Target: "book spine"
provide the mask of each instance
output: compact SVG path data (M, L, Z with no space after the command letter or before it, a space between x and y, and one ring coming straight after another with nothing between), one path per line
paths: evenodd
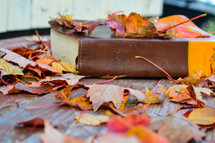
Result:
M142 56L148 59L156 64L169 73L172 77L187 76L188 74L188 41L184 40L148 40L138 39L126 40L118 38L114 39L88 38L82 38L80 41L78 64L78 69L81 74L85 75L89 75L95 77L107 75L127 75L127 77L167 77L164 73L156 67L150 63L142 59L136 59L135 56Z

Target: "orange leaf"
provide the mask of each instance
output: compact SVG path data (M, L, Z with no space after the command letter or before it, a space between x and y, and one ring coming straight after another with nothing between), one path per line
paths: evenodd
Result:
M149 127L150 125L150 118L151 120L150 116L145 115L131 114L133 115L129 115L123 118L124 117L119 116L115 116L108 121L107 123L107 127L108 131L119 133L125 133L131 128L137 126Z
M145 127L139 126L135 126L137 127L133 127L127 131L126 135L129 136L134 136L138 138L141 142L142 143L159 143L157 142L162 143L169 143L169 141L167 139L160 135L153 132L149 129Z

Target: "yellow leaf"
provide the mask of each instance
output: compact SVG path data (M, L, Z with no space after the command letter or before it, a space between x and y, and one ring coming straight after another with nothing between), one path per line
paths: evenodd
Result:
M4 60L0 59L0 69L10 74L17 75L24 75L21 68L17 66L11 65L13 64L8 63Z
M72 14L65 14L67 15L62 15L60 19L63 20L65 20L70 21L74 15Z
M159 103L163 100L161 99L157 96L155 95L150 91L149 90L147 86L146 87L146 94L145 92L146 98L143 102L146 103Z
M67 62L63 62L57 63L59 62L53 62L52 65L52 67L58 71L58 72L63 73L63 71L68 72L72 72L72 73L76 72L75 68L71 66L71 64Z
M200 82L201 80L202 71L199 71L189 76L184 78L184 79L177 81L184 84L195 84Z
M105 115L94 115L87 113L83 113L85 114L82 114L78 116L76 116L76 120L81 123L86 125L90 125L94 126L99 125L102 123L103 123L107 122L110 118L109 116Z
M75 97L71 100L70 101L71 105L75 107L77 107L77 106L81 108L83 110L87 110L92 109L92 106L90 102L86 97L81 96L79 97Z
M188 119L199 125L210 125L215 123L215 108L209 107L206 107L202 108L198 108L192 111L188 117Z

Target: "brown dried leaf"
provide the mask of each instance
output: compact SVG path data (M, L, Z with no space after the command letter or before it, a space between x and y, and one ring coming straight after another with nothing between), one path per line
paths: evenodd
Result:
M56 74L58 74L60 73L51 67L47 65L40 63L36 63L33 61L29 60L24 57L23 57L18 54L6 49L2 48L1 47L0 51L1 51L5 53L7 54L3 57L4 60L9 61L10 61L17 64L21 67L23 68L27 68L27 66L32 67L37 67L47 71L49 71Z
M16 124L16 127L21 128L19 127L32 126L43 127L44 125L44 119L40 118L35 118L27 121L21 122L20 122Z
M124 95L124 91L127 90L130 92L131 96L133 96L137 99L141 101L145 99L146 98L145 94L138 90L133 89L129 88L124 88L119 86L113 85L88 85L89 89L87 94L86 97L89 97L91 102L92 102L94 111L97 111L100 106L104 103L107 103L112 102L114 106L118 109L120 108L124 99L123 100Z
M18 93L21 91L14 88L16 87L13 85L8 85L6 86L0 86L0 92L1 92L5 95L9 94Z
M151 123L151 129L158 132L158 134L162 135L167 138L170 142L175 143L186 143L192 140L193 139L197 142L201 140L205 135L206 134L202 131L200 131L198 126L184 117L182 116L176 115L174 114L167 117L158 117L152 118Z
M37 86L32 87L27 85L23 83L20 83L20 82L16 84L15 87L16 90L24 91L34 94L44 94L52 92L53 89L51 85Z

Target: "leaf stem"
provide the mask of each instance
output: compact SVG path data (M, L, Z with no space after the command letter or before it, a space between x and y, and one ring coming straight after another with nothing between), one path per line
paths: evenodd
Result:
M141 58L139 59L143 59L150 63L165 73L170 79L176 83L177 83L166 71L157 65L153 62L146 58L141 56L135 56L136 59Z
M163 30L166 31L177 26L181 25L190 21L192 21L198 18L203 17L207 15L207 13L203 14L202 14L191 19L189 19L185 21L172 26L165 29Z

